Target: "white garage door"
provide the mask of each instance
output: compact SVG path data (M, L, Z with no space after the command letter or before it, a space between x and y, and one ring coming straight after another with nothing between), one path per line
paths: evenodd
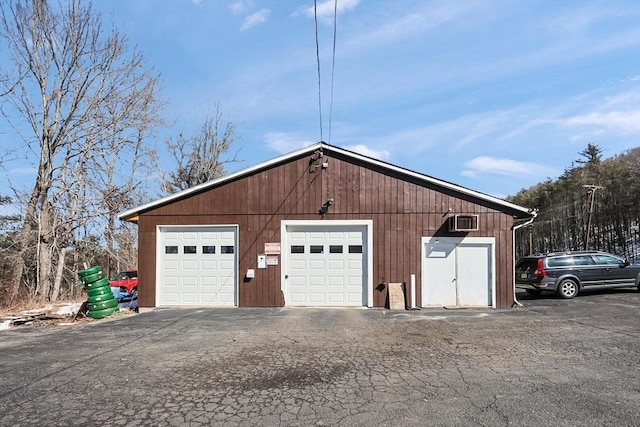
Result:
M422 306L468 306L485 307L493 305L495 288L493 275L494 267L493 257L495 238L423 238L422 295Z
M237 261L237 227L199 226L197 227L159 227L157 306L182 306L195 305L232 306L236 305Z
M352 226L322 225L320 226L288 226L285 247L287 260L285 268L286 290L285 301L288 306L360 306L367 305L366 291L367 283L367 226Z

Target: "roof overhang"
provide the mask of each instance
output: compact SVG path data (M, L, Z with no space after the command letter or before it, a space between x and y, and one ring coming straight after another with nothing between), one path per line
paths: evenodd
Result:
M511 212L516 219L527 219L535 216L535 211L483 193L407 169L322 142L299 149L284 155L256 165L224 176L156 200L121 213L117 216L120 220L137 223L140 214L151 209L179 200L225 183L290 160L308 153L313 153L319 150L325 150L343 155L396 173L405 175L434 185L497 205Z

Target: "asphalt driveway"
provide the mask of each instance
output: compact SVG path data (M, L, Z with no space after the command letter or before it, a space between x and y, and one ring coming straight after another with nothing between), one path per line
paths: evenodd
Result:
M584 295L569 301L548 297L532 299L519 295L526 308L503 310L425 310L406 312L371 309L167 309L75 326L14 329L0 332L0 423L4 426L60 426L83 425L118 426L204 426L208 425L305 426L430 426L607 426L637 426L640 415L640 294L635 290Z

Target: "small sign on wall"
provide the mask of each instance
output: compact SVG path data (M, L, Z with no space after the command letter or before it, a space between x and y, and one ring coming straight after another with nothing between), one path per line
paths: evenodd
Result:
M273 242L271 243L265 243L265 248L264 253L268 255L279 255L281 252L281 244L278 242Z
M269 265L273 266L278 265L279 261L279 258L280 257L271 255L272 256L267 256L266 260L266 264Z

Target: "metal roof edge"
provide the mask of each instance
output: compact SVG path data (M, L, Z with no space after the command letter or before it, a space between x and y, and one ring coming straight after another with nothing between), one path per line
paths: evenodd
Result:
M341 152L344 154L375 165L419 179L468 195L501 205L511 209L525 213L529 216L533 216L532 209L526 208L496 197L460 186L449 182L432 177L428 175L397 166L380 160L375 159L338 147L330 145L326 143L320 143L321 146L324 146L331 150Z
M311 145L258 164L206 182L159 199L155 200L118 214L118 219L123 220L127 220L126 218L133 216L143 211L153 208L198 192L236 178L287 160L300 155L308 151L313 151L319 149L323 143L317 143Z

